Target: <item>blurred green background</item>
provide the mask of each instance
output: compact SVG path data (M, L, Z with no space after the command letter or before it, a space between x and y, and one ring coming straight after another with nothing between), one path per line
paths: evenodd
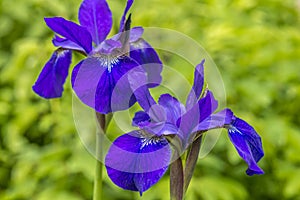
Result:
M175 29L191 37L201 44L209 53L221 72L225 85L227 97L227 105L238 115L254 126L262 138L265 156L259 164L265 171L265 175L248 177L245 173L247 166L238 156L224 131L211 153L203 159L199 160L192 182L185 199L226 200L245 199L300 200L300 114L300 22L300 1L292 0L283 1L277 0L232 0L219 1L199 0L136 0L131 12L133 13L133 25L151 26ZM54 0L0 0L0 154L0 200L23 200L27 199L46 200L50 199L65 200L91 199L92 195L95 160L84 148L76 132L72 114L72 95L69 78L62 98L49 101L42 99L32 92L31 88L44 64L54 49L51 43L53 34L43 22L43 16L60 16L77 21L77 11L81 1L77 0L68 1ZM136 193L122 190L114 186L105 174L104 199L145 199L150 200L168 199L168 175L141 197ZM110 1L109 3L114 15L114 32L116 32L125 1ZM80 56L76 55L73 61L78 60Z

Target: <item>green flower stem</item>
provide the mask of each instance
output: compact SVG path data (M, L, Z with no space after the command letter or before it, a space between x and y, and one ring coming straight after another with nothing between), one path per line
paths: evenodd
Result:
M93 200L101 200L103 195L103 191L102 188L103 182L102 178L103 174L103 165L102 161L103 155L102 156L103 150L102 151L103 145L103 138L105 134L107 126L105 118L105 115L100 113L96 112L96 116L99 127L99 131L100 132L96 133L96 163L95 174L94 185Z

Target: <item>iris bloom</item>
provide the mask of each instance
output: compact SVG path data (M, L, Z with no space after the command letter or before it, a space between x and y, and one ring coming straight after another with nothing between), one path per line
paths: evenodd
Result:
M186 150L190 145L199 135L208 130L218 128L227 128L229 135L231 141L242 158L248 164L247 175L259 174L263 174L263 171L257 164L264 154L260 137L253 128L246 122L236 117L230 109L225 109L214 114L219 104L215 99L212 92L203 88L204 82L204 59L195 69L193 86L184 105L175 98L168 94L161 95L157 104L151 96L147 88L142 86L147 84L146 77L142 78L144 73L132 73L129 78L136 97L143 110L135 113L132 124L140 129L122 135L115 140L108 151L106 158L106 166L108 174L112 181L121 188L129 190L137 191L141 194L148 189L160 179L167 170L168 166L172 160L172 152L173 146L170 142L176 137L179 141L175 147L176 151L180 154Z
M116 97L114 102L116 110L123 110L128 108L137 101L133 94L128 102L123 102L122 97L123 93L132 94L129 86L124 86L122 91L116 91L115 86L121 77L134 67L145 64L143 69L146 73L150 82L154 82L158 84L149 84L148 87L155 87L161 82L161 76L162 64L156 52L142 37L143 31L142 27L135 27L130 30L130 15L126 21L127 12L133 4L133 0L128 1L121 19L119 33L110 39L106 39L112 27L112 14L106 1L104 0L84 0L80 7L78 16L80 25L60 17L45 18L46 25L56 34L52 42L58 48L52 55L50 59L45 65L32 89L40 96L48 99L62 96L63 88L64 83L67 77L72 58L72 51L77 51L87 56L87 58L78 63L73 69L71 81L73 89L78 97L87 105L104 114L112 112L112 93L115 92ZM154 68L150 65L157 65Z

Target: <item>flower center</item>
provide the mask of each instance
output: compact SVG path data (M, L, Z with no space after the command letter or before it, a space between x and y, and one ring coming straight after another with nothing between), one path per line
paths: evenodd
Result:
M102 55L98 57L99 62L100 60L100 65L103 67L107 68L108 72L111 73L113 67L117 65L119 62L119 61L118 57L110 55Z

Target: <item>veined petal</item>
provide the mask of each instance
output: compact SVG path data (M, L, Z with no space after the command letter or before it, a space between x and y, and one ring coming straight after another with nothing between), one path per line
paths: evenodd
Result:
M252 126L251 126L246 122L242 119L236 118L228 128L229 137L239 154L242 158L248 165L248 168L246 172L249 176L256 174L262 174L264 173L262 169L257 165L257 163L264 155L260 136L257 133Z
M152 136L141 131L135 131L128 133L121 136L114 141L106 156L105 163L108 175L115 184L124 189L137 191L141 194L157 182L166 172L171 159L171 150L170 146L165 138L161 137Z
M104 41L111 29L112 25L112 14L110 9L106 1L104 0L84 0L81 5L79 9L79 21L82 26L87 28L87 29L90 33L94 42L97 45Z
M97 55L97 57L92 57L88 58L75 67L73 71L72 78L72 82L73 88L76 94L82 102L98 111L98 112L106 114L113 111L122 110L126 109L133 105L136 101L127 79L120 80L126 73L138 65L138 64L128 57L124 56L120 57L110 57L113 55Z
M197 65L194 72L194 82L192 88L192 89L189 94L187 99L186 104L187 109L189 109L194 105L195 105L202 92L204 83L204 64L205 60L203 59L200 64Z
M65 20L64 18L60 17L54 17L52 18L45 18L45 21L48 27L56 33L73 42L80 46L84 49L87 54L92 50L92 41L90 33L83 27L71 21Z
M125 8L121 19L120 21L119 32L122 32L124 28L126 17L127 14L132 5L134 0L128 0Z
M147 43L144 39L140 39L135 42L130 43L130 57L137 61L144 69L146 71L148 79L148 87L155 87L159 85L161 83L162 79L161 75L163 65L157 53L156 52L149 43Z
M177 121L185 112L185 107L174 97L168 94L165 94L161 95L158 101L159 105L163 106L165 110L167 123L168 122L171 123L175 125Z
M76 50L85 52L83 51L85 51L82 47L75 43L67 39L59 37L60 36L55 35L55 39L54 37L52 40L53 45L57 47L61 47L65 49Z
M216 110L218 106L218 102L216 100L213 95L213 93L208 90L207 89L205 96L199 100L197 104L196 104L189 110L180 118L177 121L177 125L180 129L183 134L182 138L184 138L183 144L188 145L190 144L188 144L191 140L192 134L197 127L199 123L200 123L207 118Z
M66 50L58 49L52 55L49 61L46 63L39 76L32 88L36 93L42 97L47 98L52 98L61 97L62 95L63 89L63 85L65 81L68 74L69 67L71 63L72 56L72 52L70 50Z
M211 129L222 128L227 125L231 124L232 120L235 118L232 111L229 109L227 108L217 113L211 115L207 118L201 122L200 122L196 128L193 132L200 131L206 131Z

